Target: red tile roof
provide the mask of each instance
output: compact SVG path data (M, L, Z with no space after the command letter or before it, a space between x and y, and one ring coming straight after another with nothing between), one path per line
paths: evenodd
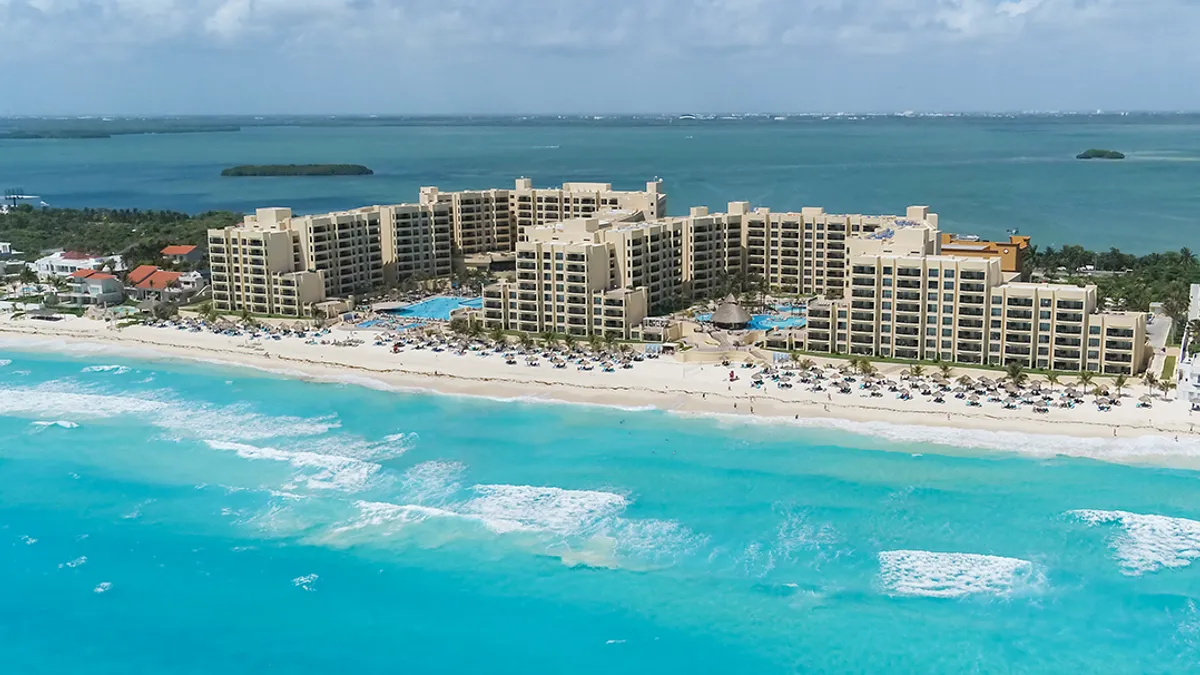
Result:
M132 270L128 275L128 279L129 283L136 285L147 279L160 269L158 267L153 265L142 265Z
M171 272L162 270L158 270L141 282L137 284L137 288L148 290L161 290L178 281L182 274L178 272Z
M193 245L171 245L173 246L168 246L161 251L161 254L165 256L186 256L193 252L197 247Z
M74 272L71 276L78 279L89 278L97 274L96 270L86 269L82 269Z
M106 280L117 279L114 275L103 273L98 273L98 272L90 275L85 278L89 281L94 280Z
M63 251L60 257L65 260L85 260L93 257L85 253L69 251Z

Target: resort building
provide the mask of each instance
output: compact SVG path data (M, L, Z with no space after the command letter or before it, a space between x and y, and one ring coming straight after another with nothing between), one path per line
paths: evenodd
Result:
M450 209L445 212L452 227L452 242L458 254L467 255L512 250L514 240L513 231L514 224L510 211L510 195L508 191L495 189L482 191L441 192L435 187L422 187L420 191L420 206L446 205Z
M382 237L385 280L392 283L410 277L429 278L449 276L453 271L452 255L453 245L453 203L440 201L427 204L410 204L382 207L383 221Z
M1146 342L1146 315L1142 312L1103 312L1099 306L1095 286L1019 283L1017 273L1003 271L1003 258L944 255L942 251L889 251L886 242L901 240L899 231L893 236L872 236L852 242L849 263L850 290L848 298L809 303L807 328L790 333L786 348L877 357L1001 366L1014 362L1030 368L1076 372L1084 371L1131 375L1142 371L1150 355Z
M662 188L662 180L647 182L645 191L615 191L610 183L567 182L561 188L543 189L534 188L531 179L523 177L516 180L515 188L511 193L510 211L514 220L514 230L519 240L524 237L525 228L577 218L587 218L605 211L640 212L649 220L659 219L666 216L666 195Z
M1031 238L1027 236L1011 235L1009 242L997 242L983 241L973 237L961 237L947 233L941 233L941 249L943 254L963 257L1000 258L1002 271L1021 273Z
M645 253L649 237L657 235L662 244L662 223L650 228L641 223L604 220L596 218L578 218L555 224L527 228L524 239L517 246L517 277L515 282L500 282L484 289L483 319L485 327L534 333L546 331L577 336L610 335L628 339L632 328L647 316L650 296L647 288L626 286L622 279L647 276L649 254ZM636 252L620 251L619 244L628 243ZM634 231L640 232L640 237L631 236Z
M208 231L208 239L214 307L219 311L247 311L259 314L291 316L310 316L314 305L325 300L326 285L323 272L307 269L299 230L292 229L291 210L279 208L258 209L254 216L247 216L242 225ZM316 241L307 243L308 251L315 254Z
M120 255L104 256L94 256L84 253L64 251L58 251L39 259L34 264L34 269L40 278L47 280L56 278L63 279L70 278L76 272L83 270L97 271L107 267L113 272L124 272L124 264Z

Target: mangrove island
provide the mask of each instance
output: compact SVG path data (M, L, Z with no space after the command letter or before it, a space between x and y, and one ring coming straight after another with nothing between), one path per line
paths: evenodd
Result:
M1077 159L1113 159L1117 160L1126 158L1124 154L1115 150L1096 149L1092 148L1085 151L1076 156Z
M221 175L226 177L293 176L354 176L373 175L373 171L365 166L353 164L307 164L303 165L290 164L286 165L241 165L222 170Z

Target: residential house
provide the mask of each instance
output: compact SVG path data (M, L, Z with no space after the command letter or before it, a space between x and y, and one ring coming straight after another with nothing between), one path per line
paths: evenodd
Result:
M194 292L183 288L181 281L184 273L164 270L152 265L143 265L136 268L128 274L126 294L138 300L153 299L162 302L170 302L177 303L189 296Z
M203 251L198 246L190 245L172 245L164 248L161 252L162 256L167 260L176 264L185 263L194 263L198 262L202 259Z
M122 259L119 255L107 256L93 256L85 253L65 251L58 251L34 261L34 268L39 277L47 280L55 278L67 279L73 276L75 272L83 270L99 271L108 266L114 272L122 272L125 268Z
M88 269L81 269L70 275L69 289L65 296L66 304L81 306L99 305L104 306L119 305L125 300L121 282L116 276Z

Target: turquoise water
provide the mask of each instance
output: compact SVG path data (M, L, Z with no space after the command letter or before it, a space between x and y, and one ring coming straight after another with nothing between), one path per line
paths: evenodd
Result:
M1200 658L1200 486L1194 473L896 443L844 432L733 423L650 412L392 393L347 385L291 381L253 372L102 356L71 358L13 351L0 369L0 557L0 657L10 673L616 673L1190 673Z
M780 328L792 328L803 327L806 323L806 317L802 316L789 316L766 314L757 314L752 316L751 320L747 326L751 330L760 330L765 331ZM710 321L712 313L698 314L696 317L699 321Z
M449 321L452 311L462 308L482 308L482 298L471 298L447 296L437 296L408 306L401 309L388 312L397 316Z
M22 188L57 206L134 207L192 211L287 206L304 213L415 200L422 184L457 189L511 186L515 176L530 175L540 187L580 180L606 180L623 189L639 189L655 175L664 178L671 214L686 214L693 204L723 209L729 200L747 200L779 210L822 205L832 212L901 213L908 204L931 204L946 231L1001 237L1015 227L1043 246L1076 243L1141 252L1200 246L1195 235L1200 199L1200 115L1052 117L818 119L673 122L611 119L596 122L463 120L393 126L257 127L229 133L123 136L100 140L0 140L0 185ZM241 163L327 163L362 163L376 170L374 177L222 179L220 170ZM1115 148L1127 153L1124 162L1075 161L1075 154L1089 147Z

